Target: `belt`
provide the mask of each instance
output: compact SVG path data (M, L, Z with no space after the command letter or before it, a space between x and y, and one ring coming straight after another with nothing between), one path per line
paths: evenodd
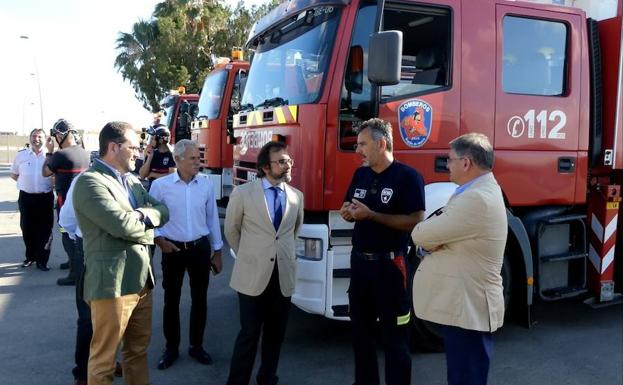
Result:
M20 192L21 192L28 195L40 195L51 194L52 192L53 191L41 192L36 192L34 193L28 192L24 190L20 190Z
M351 254L362 260L370 261L389 260L393 260L397 256L403 255L403 252L396 252L392 251L388 252L379 252L371 253L365 252L353 251Z
M183 242L177 241L172 240L167 238L168 241L172 243L177 247L182 250L187 250L192 249L200 245L203 241L207 240L207 236L203 236L195 240Z

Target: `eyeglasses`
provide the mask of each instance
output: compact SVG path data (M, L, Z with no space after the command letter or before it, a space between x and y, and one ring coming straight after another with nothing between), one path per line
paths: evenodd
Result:
M270 161L270 163L276 163L280 166L283 167L287 165L292 166L293 166L294 162L294 160L292 159L281 159L274 161Z
M126 146L126 148L127 148L134 152L138 152L140 151L140 147L138 146ZM117 144L121 147L120 148L125 144L125 142L123 143L115 143Z

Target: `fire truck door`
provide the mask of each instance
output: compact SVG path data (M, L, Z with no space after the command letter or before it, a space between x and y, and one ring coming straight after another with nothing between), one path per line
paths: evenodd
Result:
M579 131L588 114L581 105L581 51L583 47L581 41L583 21L579 14L560 13L520 6L510 6L497 4L496 9L496 35L495 130L494 145L496 153L495 174L512 205L573 204L579 197L578 191L585 182L581 174L586 168L587 157L586 148L580 148Z
M428 182L447 178L447 171L445 167L445 156L450 141L459 135L460 110L461 58L460 52L461 14L460 2L453 0L441 0L432 4L426 3L386 2L383 15L383 30L399 30L403 34L400 82L395 85L382 87L379 109L379 116L392 124L394 130L393 135L394 153L399 160L416 167Z

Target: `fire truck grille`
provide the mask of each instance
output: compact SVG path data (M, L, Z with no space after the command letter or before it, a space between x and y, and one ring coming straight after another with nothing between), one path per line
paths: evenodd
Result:
M249 181L255 180L257 176L256 163L252 162L237 161L234 165L235 170L234 179L234 184L237 185L243 184Z

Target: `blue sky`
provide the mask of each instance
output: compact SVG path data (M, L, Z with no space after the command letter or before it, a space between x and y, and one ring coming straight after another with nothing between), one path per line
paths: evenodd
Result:
M82 0L0 0L0 51L2 55L0 62L0 131L19 132L29 132L32 128L41 126L40 107L43 106L43 128L47 131L58 118L65 118L71 121L80 129L97 132L107 122L113 120L125 120L139 128L151 122L151 116L136 99L132 88L113 67L116 52L114 48L118 32L129 32L133 23L150 17L158 0L112 0L104 1ZM246 0L244 4L263 4L262 0ZM41 106L39 102L37 74L41 88ZM229 0L225 2L233 5L237 1ZM27 35L29 39L20 39L20 35Z

